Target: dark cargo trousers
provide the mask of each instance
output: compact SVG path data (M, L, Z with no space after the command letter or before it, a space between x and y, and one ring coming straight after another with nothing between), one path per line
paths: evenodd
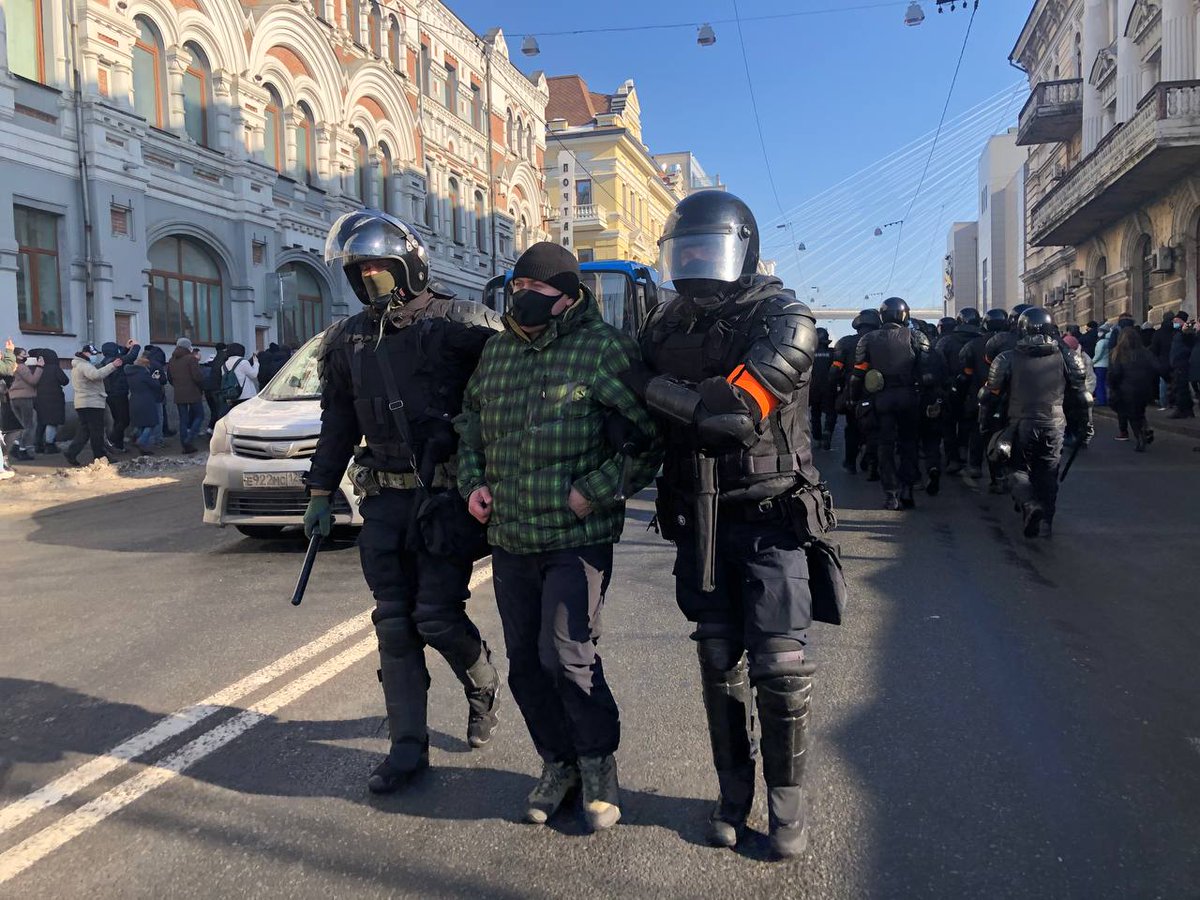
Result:
M1064 425L1043 423L1023 419L1018 421L1014 442L1013 463L1013 498L1023 505L1031 503L1041 506L1046 521L1052 521L1055 515L1059 481L1059 467L1064 439Z
M612 570L613 545L608 543L532 554L516 554L494 547L492 560L495 594L504 632L509 668L509 684L539 756L549 762L572 762L581 757L605 756L616 752L620 737L619 711L605 678L597 646L601 631L601 613Z

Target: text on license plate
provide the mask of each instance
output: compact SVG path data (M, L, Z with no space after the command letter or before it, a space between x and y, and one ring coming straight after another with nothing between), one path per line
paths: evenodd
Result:
M296 488L303 487L302 472L296 471L286 471L284 472L262 472L256 473L248 472L242 474L243 488Z

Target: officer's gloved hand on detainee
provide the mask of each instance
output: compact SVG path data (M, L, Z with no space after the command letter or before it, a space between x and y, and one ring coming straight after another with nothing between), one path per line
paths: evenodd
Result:
M310 499L303 518L305 538L310 538L318 529L322 537L327 537L330 533L332 525L332 513L329 495L313 495Z
M701 382L697 387L701 402L695 413L697 435L702 446L715 449L738 445L749 447L755 439L754 422L749 408L738 389L722 377L712 377Z

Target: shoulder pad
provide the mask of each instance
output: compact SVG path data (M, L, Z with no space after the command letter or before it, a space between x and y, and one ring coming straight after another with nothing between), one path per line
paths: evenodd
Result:
M667 313L667 308L677 301L673 299L660 302L653 307L647 314L639 333L639 337L643 337L649 335L651 331L663 321Z
M931 349L931 343L928 336L921 332L913 332L914 343L918 350L922 352L929 352Z
M317 358L321 360L347 339L350 334L354 333L355 327L366 314L365 312L338 320L325 331L317 352Z
M492 310L482 303L468 300L453 299L448 302L445 312L445 318L456 323L487 328L491 330L498 331L502 329L502 323L500 317Z

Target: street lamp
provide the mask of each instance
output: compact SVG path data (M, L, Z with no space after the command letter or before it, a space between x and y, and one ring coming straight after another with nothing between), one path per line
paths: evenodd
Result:
M698 31L697 42L700 46L713 46L716 42L716 35L710 24L706 23L699 27Z
M903 224L903 220L896 220L877 227L874 230L874 236L878 237L883 235L884 230L894 226Z
M904 24L907 26L916 26L922 24L925 18L925 15L922 8L917 0L913 0L908 7L904 17Z
M540 52L540 48L535 37L531 35L526 35L523 40L521 48L521 52L528 57L538 56Z

